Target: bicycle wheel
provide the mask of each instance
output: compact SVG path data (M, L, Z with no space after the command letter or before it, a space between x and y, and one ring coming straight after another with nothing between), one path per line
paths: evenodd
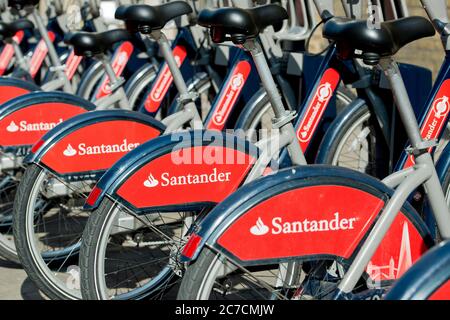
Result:
M237 121L237 125L236 129L242 129L246 134L247 139L254 143L262 138L260 135L260 130L264 130L264 134L268 133L270 136L270 132L272 129L272 120L275 116L270 104L269 99L265 92L255 103L249 103L244 109ZM336 109L338 113L351 103L356 97L353 92L341 84L336 92Z
M299 269L297 276L298 285L283 286L280 282L281 272L287 268L282 265L276 264L243 268L210 249L206 247L196 261L188 267L185 274L178 293L178 299L183 300L311 300L322 300L331 299L347 267L343 263L333 259L323 260L312 260L308 262L291 260L292 265L297 264ZM355 291L363 291L368 289L362 278Z
M129 105L132 110L138 110L139 106L143 103L143 101L146 97L145 95L152 83L156 76L156 68L150 64L146 64L135 72L129 80L125 87L125 91L128 98Z
M103 77L105 73L102 63L99 61L95 61L97 62L92 63L87 70L85 70L84 74L81 79L78 86L76 94L82 98L92 102L95 99L94 94L95 90Z
M223 201L200 222L192 239L200 240L200 253L196 253L198 244L188 243L186 247L195 260L187 267L178 294L178 299L287 299L291 300L332 299L339 293L339 285L383 210L387 202L394 192L375 179L347 169L335 167L304 166L281 170L278 174L261 178L243 187ZM348 299L379 299L397 278L432 245L429 232L417 213L409 204L405 203L367 265L364 272L357 278L351 291L340 297ZM340 220L346 223L351 220L355 223L339 230Z
M387 174L388 164L388 156L384 139L374 123L375 120L366 103L355 111L348 114L345 121L335 135L330 143L327 143L326 148L321 147L319 153L320 163L344 167L366 173L373 176L382 177ZM326 135L323 141L329 140Z
M21 172L14 173L13 171L9 173L2 173L0 176L0 202L1 200L0 209L0 256L7 259L12 262L19 263L19 260L17 256L14 241L12 223L12 214L14 198L19 181Z
M26 169L16 195L13 212L13 220L14 238L18 256L28 275L47 296L52 299L80 299L79 282L77 261L81 236L89 213L81 210L86 198L95 183L95 180L83 180L69 184L62 181L47 170L33 164Z
M187 223L193 219L193 214L189 212L154 213L137 215L109 199L105 199L97 210L92 213L84 233L80 255L81 289L83 298L91 300L122 299L138 299L149 298L153 299L172 298L176 297L176 290L182 271L182 267L177 260L181 249L185 242L185 235L189 227Z

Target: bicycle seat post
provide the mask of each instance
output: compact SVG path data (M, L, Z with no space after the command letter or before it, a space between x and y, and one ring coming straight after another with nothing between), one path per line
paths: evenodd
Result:
M184 109L187 113L191 114L193 118L191 122L195 130L203 128L202 122L195 103L194 103L197 97L196 93L189 92L188 88L182 74L177 62L174 56L169 42L167 38L164 33L160 30L154 30L148 35L158 43L160 49L164 59L172 75L174 83L180 95L178 101L184 105ZM146 34L145 32L142 33Z
M122 85L125 81L124 79L117 76L108 58L105 54L101 54L97 56L98 60L100 60L105 70L105 72L109 79L109 89L113 92Z
M73 92L72 86L65 72L65 68L63 66L61 62L54 46L48 35L46 27L45 27L42 19L33 5L30 9L33 17L35 21L40 34L48 50L51 62L53 65L59 78L64 80L64 91L69 92Z
M253 59L263 86L268 95L272 107L275 114L275 119L273 119L273 125L275 129L280 129L280 133L288 138L290 142L287 147L293 163L298 165L302 165L306 164L306 160L298 142L296 144L296 133L291 121L296 117L296 113L287 111L284 106L282 99L267 62L259 43L254 39L247 39L242 46L249 51Z
M19 44L13 39L15 38L11 38L6 41L4 41L12 45L14 52L15 57L18 65L20 69L25 70L29 70L29 65L27 60L23 54Z

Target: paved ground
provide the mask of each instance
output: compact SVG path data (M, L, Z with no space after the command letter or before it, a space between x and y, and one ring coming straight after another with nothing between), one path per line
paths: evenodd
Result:
M0 257L0 300L41 300L44 298L28 277L23 269L16 265L4 260Z

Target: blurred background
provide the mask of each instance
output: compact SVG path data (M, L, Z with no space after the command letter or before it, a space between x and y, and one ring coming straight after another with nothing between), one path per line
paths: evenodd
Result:
M419 65L430 69L433 73L433 78L435 77L442 62L444 52L438 34L433 38L429 38L416 41L402 49L397 55L398 61ZM102 14L109 19L113 19L114 15L114 9L118 4L135 3L159 4L161 0L113 0L111 1L101 1ZM419 0L406 0L407 8L409 15L414 15L427 16ZM321 38L320 28L315 34L311 42L311 51L317 52L327 44ZM344 10L340 0L334 1L334 8L336 15L344 16ZM368 0L360 0L363 8L367 8ZM197 3L201 4L209 0L196 0ZM232 0L217 0L223 3L228 1L232 4ZM363 17L367 17L367 12L363 12ZM396 3L399 0L389 0ZM446 0L448 6L450 0ZM304 0L295 0L298 1L306 1ZM347 0L350 2L355 0Z

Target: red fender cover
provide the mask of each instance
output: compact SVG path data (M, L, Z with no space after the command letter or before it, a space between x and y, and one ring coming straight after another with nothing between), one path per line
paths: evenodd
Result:
M40 161L45 165L58 173L63 174L102 170L108 169L120 158L127 153L143 143L160 135L160 130L157 129L150 125L130 120L109 120L88 125L72 132L61 139L46 152Z
M195 146L165 154L153 160L139 169L118 189L117 194L137 208L143 208L185 204L190 203L206 202L217 203L221 201L231 193L237 189L250 169L255 159L251 156L235 149L218 146ZM180 158L191 159L191 163L179 163ZM197 162L195 156L204 157L209 157L210 161L204 159ZM228 161L231 157L239 161Z
M384 201L367 192L345 186L329 185L311 186L287 191L262 202L239 217L218 239L217 243L242 261L252 261L294 257L324 255L339 256L348 259L354 254L364 237L370 229L384 205ZM417 229L401 212L366 269L373 280L384 280L397 278L428 249Z
M52 129L60 123L76 115L86 112L87 110L79 106L65 103L56 103L44 103L32 105L22 108L6 116L0 120L0 147L11 146L31 145L38 141L44 134Z

